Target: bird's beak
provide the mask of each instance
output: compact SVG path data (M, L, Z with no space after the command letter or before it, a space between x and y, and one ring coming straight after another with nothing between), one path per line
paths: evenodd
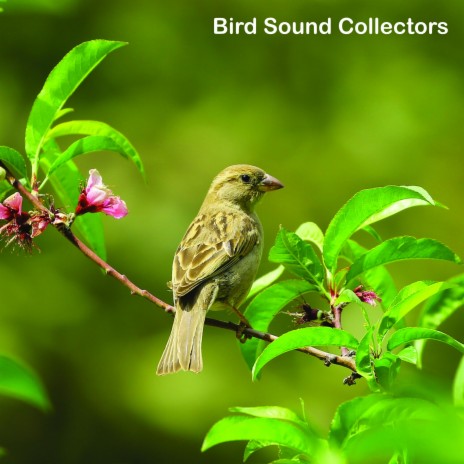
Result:
M283 188L284 186L281 182L274 177L269 175L270 174L265 174L265 176L259 185L259 190L266 192L267 191L275 190Z

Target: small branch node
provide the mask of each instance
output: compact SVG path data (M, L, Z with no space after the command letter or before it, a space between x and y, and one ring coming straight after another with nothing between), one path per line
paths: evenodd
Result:
M326 367L330 367L333 364L337 364L337 356L332 354L330 354L325 358L324 363L324 364Z
M352 386L356 384L356 379L358 379L362 377L361 375L356 372L353 372L350 376L346 377L343 381L343 384L348 386Z

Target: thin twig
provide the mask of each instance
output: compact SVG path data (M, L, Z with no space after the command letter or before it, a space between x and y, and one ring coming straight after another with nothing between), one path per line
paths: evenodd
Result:
M51 223L64 237L84 254L88 258L104 270L106 274L114 278L130 290L131 294L140 296L148 300L168 313L175 313L175 308L147 291L140 288L124 275L120 273L102 259L73 234L70 228L62 224L55 224ZM236 333L240 333L246 337L256 338L268 342L273 342L279 337L269 333L259 331L252 328L244 328L240 325L232 322L226 322L206 317L205 324L211 326L232 331ZM342 356L338 356L328 352L323 351L313 347L308 346L296 349L299 351L317 358L324 361L325 365L329 366L332 364L340 365L356 372L356 366L354 360L342 351ZM10 184L24 196L38 210L51 216L52 212L17 179L12 174L0 161L0 165L6 170L6 177Z
M51 224L69 241L85 255L103 269L107 275L114 277L130 290L131 294L141 296L147 299L167 312L175 312L175 308L156 297L149 292L138 287L124 275L120 273L111 266L88 247L77 237L73 233L70 228L62 224ZM14 178L7 170L7 178L13 187L15 188L35 206L39 210L49 215L52 214L50 210L42 204L40 200L29 192L21 182Z
M299 348L296 350L315 357L323 361L327 367L333 364L340 365L356 372L356 366L353 358L349 356L338 356L318 349L310 346ZM231 322L227 322L215 319L209 319L208 325L236 332L241 331L242 335L259 339L268 342L272 342L278 339L278 336L268 333L259 331L252 328L243 328L238 324Z

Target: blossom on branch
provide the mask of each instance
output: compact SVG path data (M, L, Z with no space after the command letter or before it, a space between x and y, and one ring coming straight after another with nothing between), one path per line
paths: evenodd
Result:
M15 242L23 248L29 251L32 249L32 239L41 234L46 228L50 222L50 219L46 213L34 211L29 213L22 211L22 196L17 192L4 200L0 207L0 220L4 220L9 221L0 228L0 237L8 238L7 245Z
M22 196L17 192L4 200L4 201L0 206L0 219L8 221L8 223L0 227L0 236L3 237L8 238L7 245L13 242L17 242L21 247L30 250L32 243L32 239L31 235L32 227L29 221L30 217L28 213L22 211Z
M102 181L102 177L96 169L89 170L89 176L86 187L82 191L79 197L78 204L75 212L76 216L88 213L102 212L115 218L119 219L127 215L128 211L125 202L120 197L113 195L113 193Z
M374 307L377 305L377 302L381 302L383 300L373 291L364 291L362 285L360 285L354 289L354 292L362 302L364 302Z

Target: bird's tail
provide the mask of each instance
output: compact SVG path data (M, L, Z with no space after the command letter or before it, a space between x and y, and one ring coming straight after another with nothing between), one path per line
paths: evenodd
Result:
M162 375L174 373L180 370L199 372L202 370L203 365L201 347L203 330L206 313L205 307L197 300L194 304L183 307L177 301L176 308L176 313L170 336L160 361L157 368L157 374Z

